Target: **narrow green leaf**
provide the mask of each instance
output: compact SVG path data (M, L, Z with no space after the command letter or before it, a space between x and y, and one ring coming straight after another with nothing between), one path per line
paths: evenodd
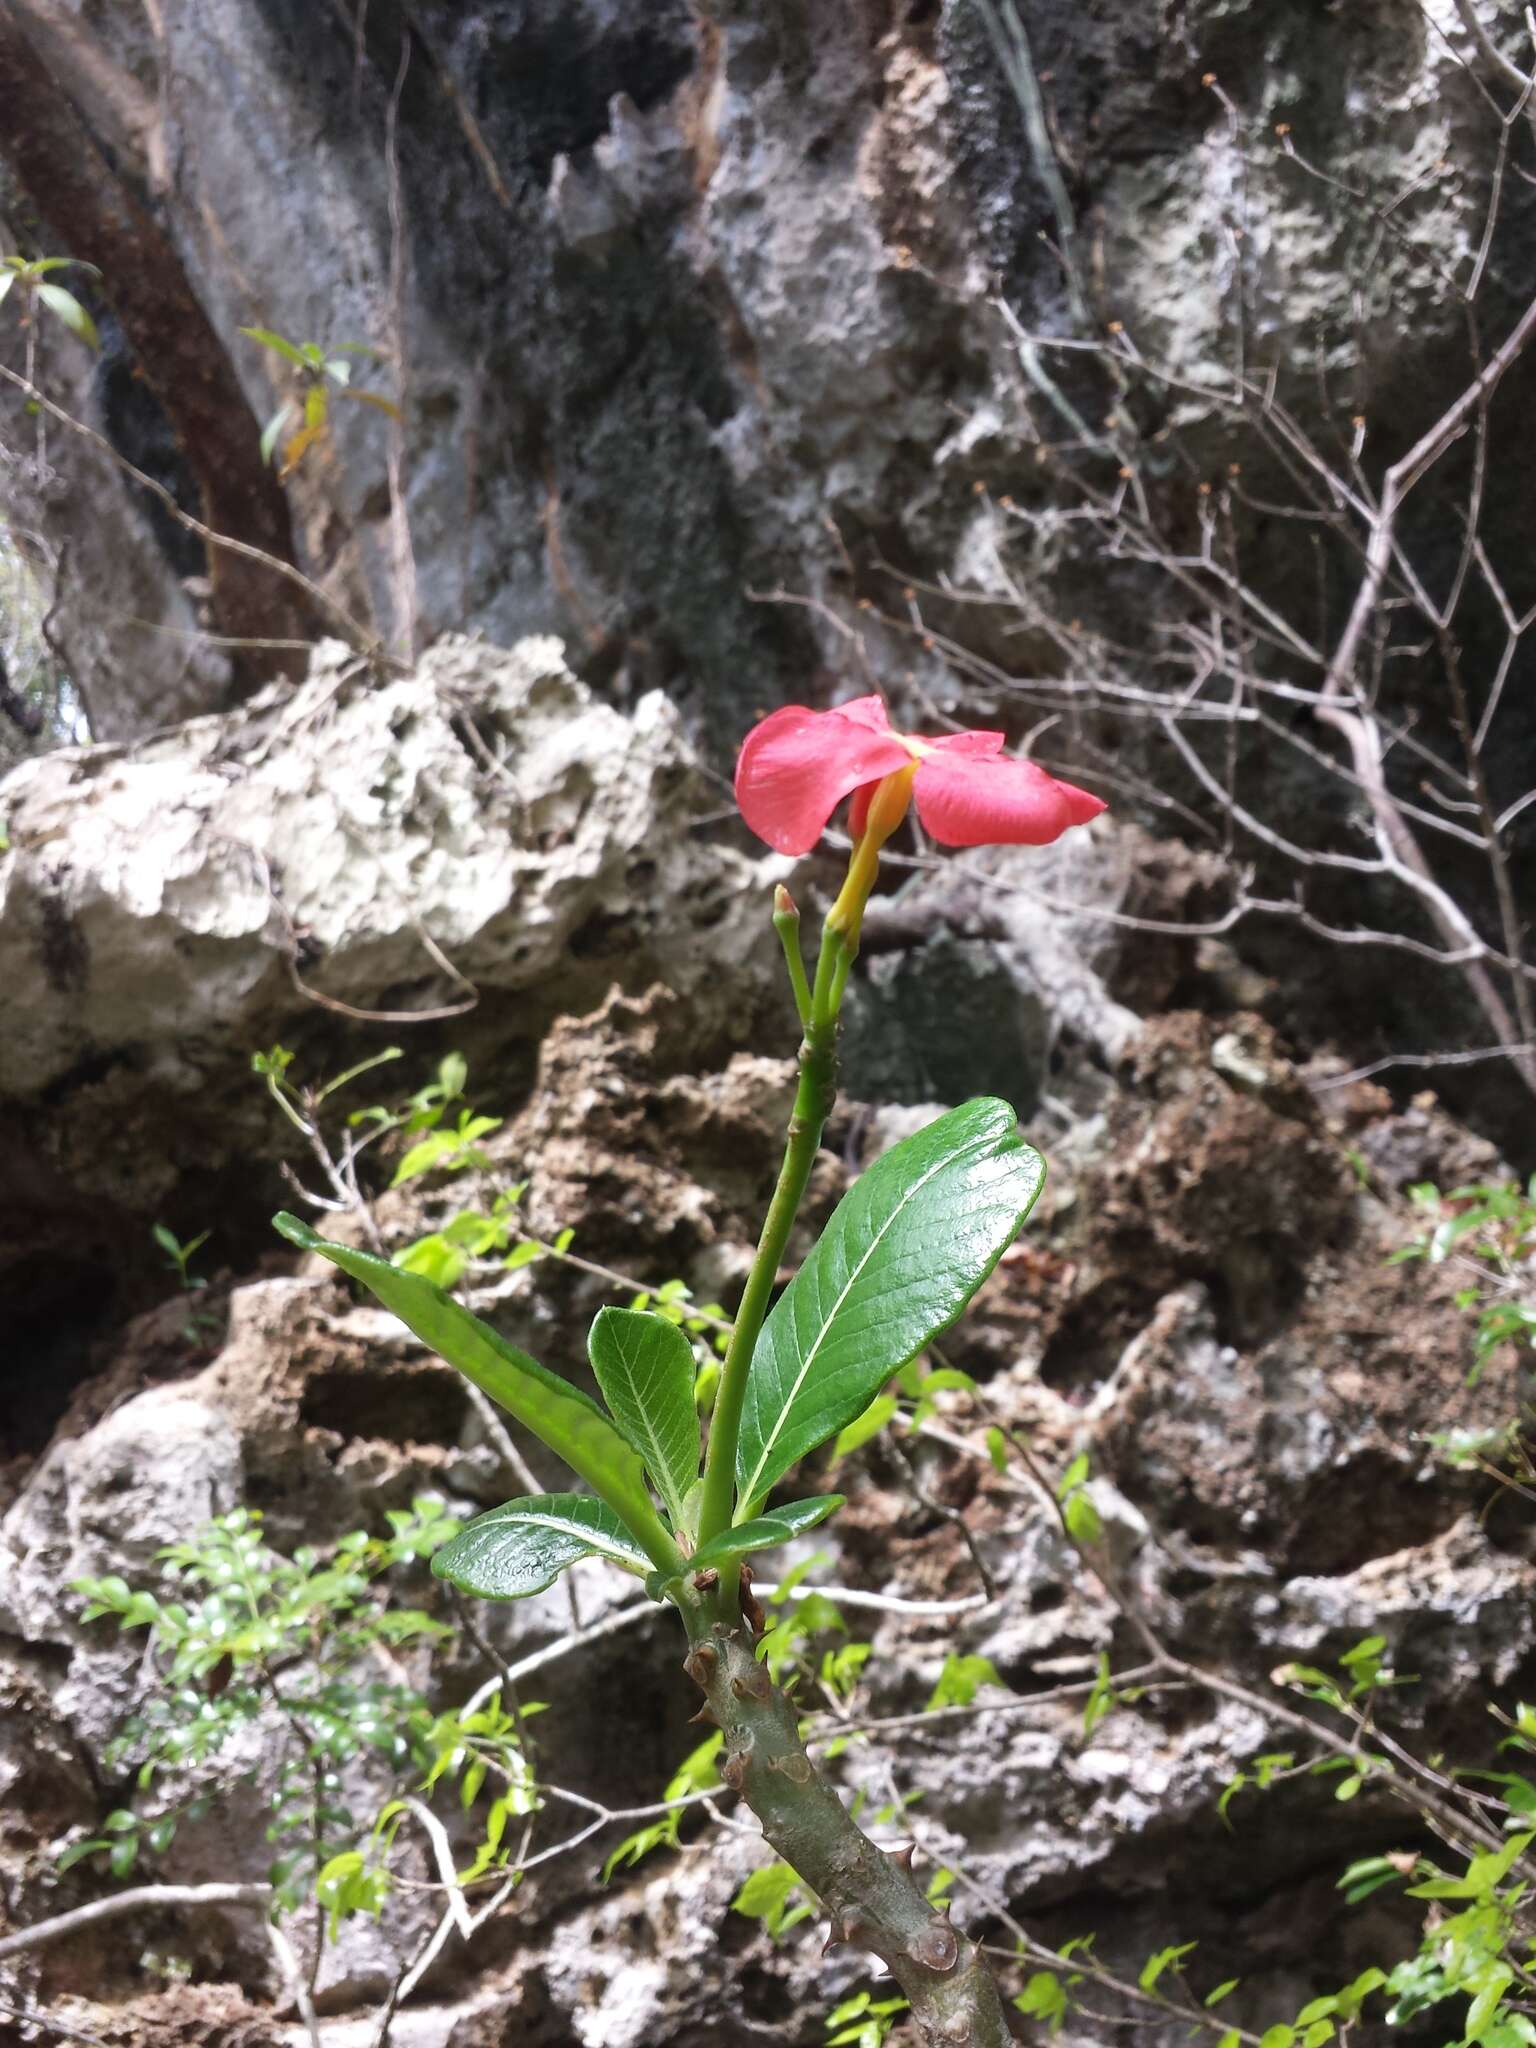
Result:
M105 1838L96 1838L74 1844L64 1850L55 1860L54 1868L62 1875L84 1858L95 1853L111 1848L112 1844Z
M738 1499L744 1508L761 1501L781 1473L860 1414L892 1375L960 1314L1013 1238L1043 1186L1045 1162L1018 1136L1014 1111L1003 1101L982 1097L951 1112L879 1158L845 1196L806 1262L769 1315L757 1346L747 1387L737 1450Z
M1138 1978L1138 1984L1143 1991L1152 1992L1160 1979L1170 1967L1177 1967L1184 1956L1192 1952L1198 1944L1192 1942L1187 1944L1170 1945L1154 1953L1143 1966Z
M394 1262L399 1270L424 1276L445 1291L453 1288L462 1277L468 1262L468 1254L442 1233L436 1231L397 1252Z
M924 1708L926 1713L953 1706L967 1706L973 1702L981 1685L988 1684L1006 1689L1003 1681L991 1660L984 1656L950 1653L945 1657L939 1679Z
M616 1514L604 1503L586 1495L538 1495L515 1500L475 1518L432 1557L432 1572L474 1596L491 1599L521 1598L545 1590L566 1567L584 1557L597 1555L643 1576L651 1564Z
M239 332L278 354L301 370L311 367L299 348L274 331L256 327L241 327Z
M651 1504L640 1457L593 1400L513 1346L423 1276L404 1272L373 1254L329 1242L293 1215L281 1211L273 1222L280 1233L302 1249L321 1254L367 1288L419 1338L523 1424L588 1482L616 1511L657 1567L676 1568L679 1554Z
M347 388L338 392L340 397L369 405L398 421L402 418L399 408L394 402L381 394L369 391ZM335 366L327 365L334 372L336 367L345 368L345 365Z
M879 1396L837 1434L832 1455L840 1458L859 1448L876 1435L897 1412L899 1404L895 1396L887 1394Z
M35 288L38 297L70 331L94 350L100 350L100 338L93 319L73 294L59 286L41 282Z
M1103 1534L1102 1521L1093 1503L1085 1492L1080 1489L1069 1496L1063 1506L1063 1516L1067 1532L1072 1541L1079 1546L1090 1546L1099 1542Z
M776 1546L817 1525L844 1504L845 1495L827 1494L777 1507L771 1513L731 1527L695 1551L687 1562L690 1571L714 1566L743 1553Z
M691 1345L676 1326L646 1313L607 1306L599 1312L590 1329L588 1344L591 1367L609 1410L642 1457L677 1529L687 1526L685 1500L700 1472L700 1428L694 1401L695 1362Z

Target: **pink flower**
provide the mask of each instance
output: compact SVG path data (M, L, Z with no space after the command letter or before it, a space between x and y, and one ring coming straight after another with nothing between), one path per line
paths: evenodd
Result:
M873 694L824 713L793 705L775 712L749 732L739 757L734 785L738 803L749 829L779 852L798 855L811 851L839 802L851 794L850 831L856 840L862 836L871 798L884 779L916 766L912 789L921 823L934 840L949 846L1050 843L1074 825L1087 823L1106 807L1098 797L1051 777L1029 761L1003 757L1004 733L973 730L931 740L900 734L891 729L882 699Z

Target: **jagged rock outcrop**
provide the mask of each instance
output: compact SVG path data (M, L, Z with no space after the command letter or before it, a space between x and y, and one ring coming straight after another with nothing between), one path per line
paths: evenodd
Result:
M1038 501L1035 443L1089 401L1066 362L1021 348L993 293L1033 336L1081 338L1115 321L1186 390L1148 394L1143 430L1204 419L1207 454L1223 458L1224 427L1197 395L1239 358L1315 414L1314 350L1348 411L1391 420L1451 394L1463 332L1456 263L1477 249L1500 128L1477 95L1490 61L1448 2L1419 13L1379 5L1312 16L1255 5L1192 5L1155 24L1133 9L949 0L947 5L624 5L621 0L426 0L409 10L182 0L53 8L12 0L15 14L79 106L113 172L140 191L243 379L255 431L293 378L238 328L379 347L387 360L359 376L405 405L402 443L371 408L335 405L334 432L288 482L306 565L397 650L450 629L563 632L615 690L663 680L729 741L754 706L801 694L814 671L846 671L852 649L827 618L752 602L778 586L814 599L895 598L889 569L992 588L1009 523L973 486ZM127 737L186 709L197 683L176 646L137 629L133 660L83 611L60 622L102 737ZM12 513L57 538L100 526L96 486L64 466L57 489L22 465L4 479ZM185 494L185 471L120 363L83 410ZM141 621L181 624L184 567L164 557L112 592ZM894 622L867 635L876 665L952 694L949 672ZM1489 260L1498 305L1522 291L1528 233L1519 197ZM1072 541L1065 528L1043 537L1033 569L1072 577ZM48 193L27 192L9 210L30 236L48 234ZM218 649L206 649L204 706L228 686ZM411 532L408 561L390 500L397 482ZM104 493L113 525L134 522L130 500ZM1388 250L1372 209L1393 204ZM1366 312L1355 289L1374 252ZM1130 579L1128 619L1148 594Z
M1394 1722L1428 1745L1484 1743L1478 1700L1529 1665L1536 1578L1511 1516L1480 1520L1486 1487L1436 1462L1431 1431L1500 1419L1513 1394L1506 1368L1465 1387L1467 1327L1445 1280L1383 1263L1404 1229L1396 1208L1359 1188L1306 1086L1253 1020L1227 1016L1151 1026L1105 1117L1081 1116L1037 1219L944 1352L982 1378L990 1412L1023 1433L1053 1471L1086 1448L1110 1553L1139 1610L1175 1649L1257 1686L1290 1657L1326 1663L1372 1626L1414 1684L1393 1700ZM1229 1833L1214 1801L1245 1761L1278 1744L1258 1707L1177 1687L1127 1703L1084 1737L1081 1700L1056 1689L1091 1677L1101 1651L1127 1669L1144 1654L1023 1473L994 1471L963 1395L941 1395L940 1437L914 1443L918 1494L878 1442L842 1464L848 1511L812 1541L833 1580L959 1608L844 1618L876 1641L858 1705L865 1715L918 1709L951 1651L988 1656L1007 1689L917 1735L854 1745L836 1767L874 1806L918 1789L911 1821L928 1857L964 1867L957 1908L969 1921L1000 1897L1044 1936L1098 1932L1098 1954L1131 1970L1170 1933L1205 1942L1247 1980L1245 2017L1265 2023L1300 1979L1267 1937L1279 1901L1302 1916L1351 1856L1398 1844L1406 1823L1380 1798L1338 1806L1328 1781L1242 1795ZM239 1496L260 1500L276 1541L329 1540L428 1486L468 1511L517 1488L455 1376L319 1265L237 1287L212 1356L174 1301L136 1326L107 1374L85 1387L0 1526L0 1624L12 1689L50 1672L21 1740L49 1763L28 1781L15 1746L0 1753L33 1818L0 1842L11 1910L63 1905L85 1879L49 1880L50 1856L86 1827L108 1729L132 1696L136 1655L83 1624L63 1581L109 1568L142 1574L154 1544ZM486 1174L382 1195L374 1215L392 1242L433 1226L515 1177L540 1233L574 1222L587 1269L547 1262L486 1280L481 1309L550 1364L578 1373L587 1318L616 1285L593 1268L716 1289L740 1274L787 1098L788 1062L718 1049L713 1064L680 1054L679 996L660 987L555 1026L524 1108L490 1138ZM729 1836L592 1889L600 1842L536 1871L482 1965L455 1945L424 1988L403 2041L460 2048L515 2022L527 2042L670 2048L795 2029L861 1980L856 1958L825 1967L811 1942L772 1946L728 1907L758 1851ZM697 1735L665 1615L540 1671L542 1764L554 1780L616 1805L645 1803ZM367 2012L416 1925L409 1901L345 1936L320 1979L334 2025ZM221 1913L181 1931L200 1957L188 2011L233 1977L256 1999L283 1995L240 1917ZM835 1197L862 1142L888 1143L911 1117L843 1105L812 1194L808 1231ZM1244 1186L1264 1201L1292 1183L1299 1235L1265 1224L1265 1258L1229 1284L1227 1243ZM1316 1932L1308 1968L1345 1976L1405 1936L1379 1911ZM167 1876L258 1875L266 1852L252 1823L236 1867L217 1814L164 1858ZM502 1654L517 1657L562 1635L571 1621L559 1588L484 1617ZM1384 1154L1405 1121L1446 1158L1464 1138L1358 1090L1348 1130ZM101 1953L81 2025L141 2010L121 1973L135 1936ZM985 1603L960 1534L932 1505L961 1510L997 1590ZM622 1592L591 1566L580 1596L588 1620ZM1103 1096L1108 1078L1082 1063L1055 1083ZM460 1689L485 1670L465 1643L445 1674Z
M441 642L413 673L379 680L335 644L322 649L305 684L275 687L239 713L204 718L132 746L64 750L22 765L3 784L9 848L0 853L0 1094L11 1120L12 1171L0 1196L5 1264L29 1282L10 1291L13 1332L57 1350L57 1326L135 1304L149 1225L184 1202L187 1174L200 1181L226 1257L265 1220L250 1205L249 1161L281 1151L288 1134L250 1069L250 1055L282 1040L302 1051L312 1080L382 1049L421 1013L440 1012L483 1083L516 1089L547 1023L564 1008L587 1008L615 982L638 988L661 976L686 1000L690 1044L715 1033L742 1043L771 968L756 940L778 860L754 861L692 823L717 805L667 701L650 692L625 713L598 702L546 639L506 653L462 641ZM744 963L725 999L716 970L720 951Z

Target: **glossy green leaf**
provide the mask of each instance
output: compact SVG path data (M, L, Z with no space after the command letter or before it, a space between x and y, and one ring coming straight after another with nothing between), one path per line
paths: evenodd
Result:
M878 1159L844 1197L816 1246L767 1319L753 1358L738 1440L737 1477L740 1503L756 1504L787 1468L861 1414L889 1378L960 1314L1016 1234L1044 1184L1045 1161L1019 1137L1012 1107L996 1098L980 1098L955 1109Z
M100 338L93 319L75 296L62 287L40 282L35 287L37 296L69 330L93 349L100 350Z
M54 1862L54 1868L60 1874L64 1874L76 1864L88 1856L109 1849L112 1845L106 1838L95 1838L73 1844L58 1855Z
M300 1219L281 1211L273 1223L280 1233L303 1250L319 1253L366 1287L419 1338L540 1438L615 1509L657 1566L675 1567L678 1553L650 1502L640 1457L593 1400L512 1345L423 1276L405 1272L373 1254L324 1240Z
M587 1495L541 1495L515 1500L475 1518L432 1556L432 1571L467 1593L490 1600L520 1598L545 1590L566 1567L587 1556L600 1556L644 1577L651 1564L617 1515L605 1503Z
M699 1548L688 1560L688 1569L695 1570L716 1565L746 1552L769 1548L783 1543L823 1521L844 1504L845 1495L828 1494L791 1503L732 1527Z
M608 1408L639 1453L677 1528L686 1527L685 1500L700 1472L700 1429L694 1401L695 1362L691 1345L676 1326L648 1313L612 1307L602 1309L592 1324L588 1341L590 1365Z

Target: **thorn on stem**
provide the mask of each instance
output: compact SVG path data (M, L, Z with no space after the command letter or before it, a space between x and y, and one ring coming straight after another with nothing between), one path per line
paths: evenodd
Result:
M771 1695L772 1683L768 1672L760 1665L753 1663L748 1672L732 1675L731 1690L736 1699L744 1700L749 1698L765 1703Z
M904 1872L911 1875L916 1844L909 1840L898 1847L887 1852L890 1860Z
M688 1719L687 1725L705 1725L718 1727L719 1723L707 1699L695 1714Z
M695 1644L684 1661L684 1672L703 1689L707 1689L718 1659L718 1653L711 1644Z
M869 1929L867 1921L856 1909L850 1908L839 1916L833 1917L823 1951L824 1955L837 1945L864 1946Z
M738 1793L742 1790L751 1758L751 1746L750 1742L742 1750L729 1752L720 1765L721 1780L729 1789Z

